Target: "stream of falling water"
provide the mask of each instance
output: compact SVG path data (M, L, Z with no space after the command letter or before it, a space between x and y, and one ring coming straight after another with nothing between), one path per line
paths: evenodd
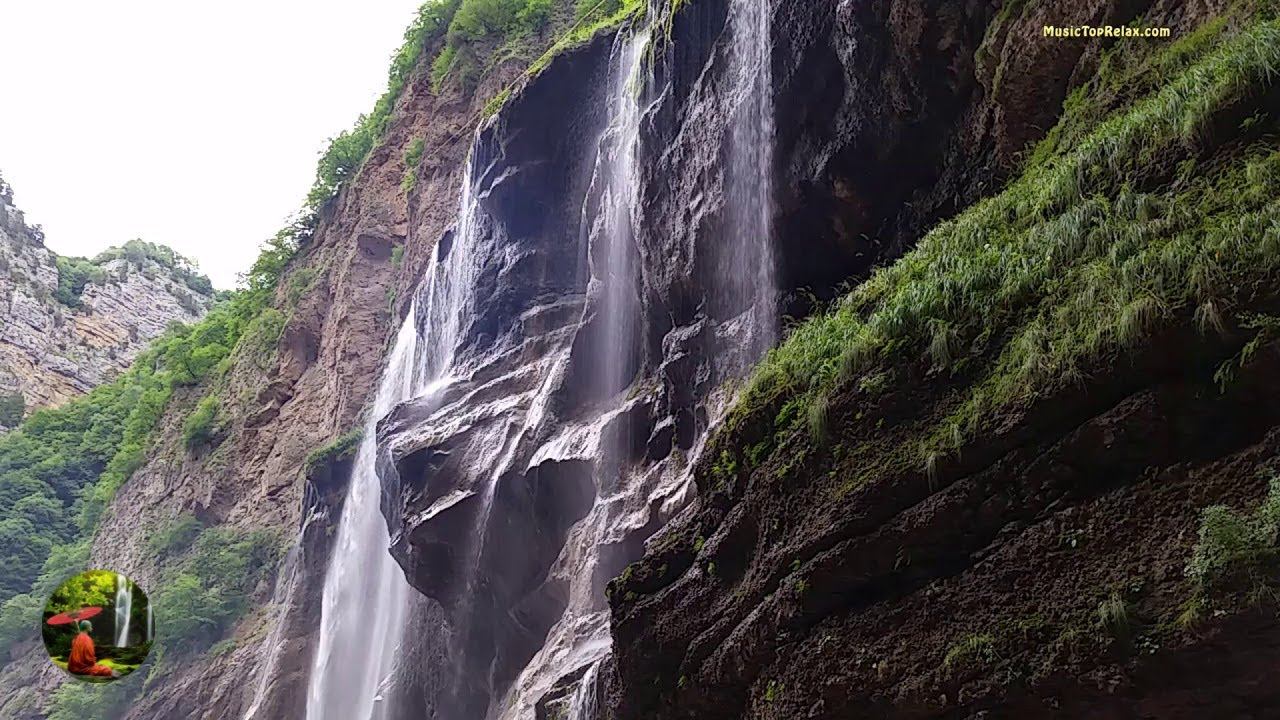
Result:
M767 0L731 0L729 26L732 34L726 98L735 105L729 127L728 164L726 177L727 251L714 291L725 296L730 307L746 309L746 358L756 358L776 340L776 285L772 219L774 215L773 170L775 132L772 90L772 3ZM607 230L611 239L610 275L618 294L628 286L618 278L628 270L617 247L632 239L640 179L636 164L639 143L644 49L649 40L647 31L635 35L623 57L627 80L613 90L614 112L610 134L616 135L617 148L609 155L602 148L599 162L608 162L612 198ZM580 650L576 660L590 663L567 707L567 720L595 720L599 714L597 676L608 648L607 623L585 622L591 615L585 612L571 625L592 628L584 635L595 642L578 640L575 647L595 650L595 659ZM598 506L585 526L596 521L596 532L586 539L598 545L607 524ZM613 333L633 331L622 315L617 322L610 317ZM705 436L698 439L692 455L699 454ZM687 482L687 470L671 483ZM506 715L503 720L517 720L525 715ZM714 418L725 408L712 408ZM626 343L616 342L610 346L621 347ZM730 368L741 373L747 368Z
M123 575L117 575L117 592L115 598L115 646L124 647L128 645L128 638L130 627L132 593L129 580Z
M611 58L608 126L600 137L592 180L601 189L598 205L584 201L581 223L585 230L600 220L600 236L608 245L591 269L592 278L602 283L602 313L605 320L606 349L598 363L598 377L578 381L595 383L595 390L607 397L625 390L634 371L627 357L636 337L639 294L635 240L640 185L637 165L641 122L649 87L646 58L652 32L645 26L618 38ZM594 719L597 706L595 682L599 663L610 651L608 613L599 588L594 587L600 544L617 525L616 504L609 500L626 492L614 486L624 484L618 467L604 468L603 462L616 448L598 447L596 481L600 498L588 516L574 530L569 544L582 554L573 553L568 606L503 703L489 714L501 720L526 720L534 715L534 705L555 680L585 666L586 670L573 696L566 720ZM597 423L601 427L620 407L607 410Z
M409 587L399 567L387 551L389 536L380 508L380 483L377 473L376 423L400 402L410 398L413 388L417 331L412 310L400 329L385 368L375 401L365 425L324 584L319 638L307 696L306 720L380 720L391 715L381 692L400 638Z
M467 371L457 365L457 350L475 311L475 288L485 255L476 248L478 206L471 163L467 165L456 231L437 250L417 297L423 308L408 315L389 357L357 457L324 587L320 633L307 699L307 720L386 720L395 714L382 698L398 647L410 588L387 550L389 538L379 502L377 422L401 402L436 392ZM770 72L769 1L730 0L731 59L726 77L732 114L727 136L729 155L726 173L727 257L715 290L744 315L751 358L772 342L775 330L772 243L773 114ZM637 331L635 238L641 177L637 167L641 121L650 78L645 75L649 30L639 29L619 38L611 63L610 118L596 157L595 180L603 191L598 208L584 207L584 224L598 216L608 248L592 271L593 281L604 283L603 309L611 351L599 360L605 394L624 390L633 371L625 354ZM571 568L568 608L505 698L492 698L489 718L527 720L535 703L555 680L582 668L583 674L566 706L568 720L594 720L599 711L597 683L601 662L610 651L608 610L594 581L600 548L617 528L630 498L626 468L602 468L597 505L573 530L566 566ZM494 474L484 486L471 566L481 555L496 478L507 466L515 445L495 445ZM686 469L666 469L644 502L676 502L688 480ZM464 596L473 595L477 569L467 569ZM536 407L525 418L526 429L542 421ZM619 394L619 407L604 412L599 426L626 404ZM546 388L536 394L534 405L545 402ZM601 446L601 460L615 452ZM696 456L703 439L699 438L691 455ZM464 638L466 627L453 629Z
M452 368L455 350L473 299L475 272L471 239L477 207L469 162L465 171L458 227L450 247L437 247L427 273L421 338L416 299L399 331L385 367L373 407L366 422L324 584L320 633L307 696L306 720L384 720L395 717L388 691L390 678L402 636L409 594L413 591L388 550L390 538L380 507L381 482L378 473L377 423L399 404L436 391Z
M728 166L726 207L730 220L731 254L727 277L721 278L722 288L737 305L754 308L750 342L753 357L762 354L775 341L777 322L775 298L776 286L772 220L775 208L773 187L775 128L772 88L772 2L768 0L731 0L729 21L732 34L730 78L738 104L732 118Z

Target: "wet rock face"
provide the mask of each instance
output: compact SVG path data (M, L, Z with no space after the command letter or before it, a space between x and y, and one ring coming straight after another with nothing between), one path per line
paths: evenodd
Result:
M565 588L547 577L565 542L567 530L591 510L596 498L591 447L571 449L559 455L538 454L561 425L572 424L582 407L559 398L565 363L587 306L589 275L579 220L600 125L604 100L592 91L604 87L611 44L606 37L555 63L515 99L479 137L472 160L475 207L439 241L439 264L464 263L476 270L457 295L469 298L455 312L460 323L447 384L396 409L379 427L380 444L390 462L383 473L383 507L392 535L392 551L411 583L429 599L415 620L425 635L447 638L434 652L419 642L413 653L443 652L450 658L401 680L407 706L434 707L446 717L482 717L496 691L511 684L565 608ZM419 327L428 338L427 326L442 318L431 310L433 288L428 278L418 296Z
M85 285L77 308L68 307L55 299L59 278L55 254L47 249L38 230L27 226L21 212L13 206L9 192L0 193L0 398L22 397L26 411L55 406L91 390L127 368L135 356L174 321L189 323L198 320L212 303L212 295L188 287L153 260L143 258L138 265L122 258L101 263L101 277Z
M384 507L396 556L413 585L441 607L450 660L433 680L419 679L420 694L457 717L479 717L499 703L544 713L573 693L565 688L600 651L561 661L585 636L564 629L571 621L603 630L605 584L642 555L645 541L672 518L690 498L684 458L697 454L717 411L718 387L748 369L759 351L750 338L756 310L725 288L726 250L731 234L729 159L735 114L747 99L732 75L730 5L726 0L683 4L676 17L657 20L639 129L634 233L619 255L593 214L611 189L604 178L592 176L618 43L607 37L555 64L509 104L481 137L473 163L481 215L465 232L458 225L440 241L441 253L479 252L475 299L457 343L462 373L437 391L401 407L380 427L380 443L396 470L384 476ZM774 184L779 187L777 260L783 271L781 290L828 285L865 269L889 251L865 240L896 224L905 199L930 187L942 172L955 136L945 132L971 103L978 86L969 64L990 8L981 3L947 3L937 15L910 4L776 2L771 7L778 134ZM610 294L626 277L605 283L602 269L611 261L630 272L631 295Z
M910 0L873 0L869 2L777 3L775 26L778 126L779 226L781 271L788 287L811 287L822 296L834 285L865 273L875 263L902 253L929 224L965 205L990 175L989 158L974 152L986 126L965 127L968 114L983 95L972 62L996 3L972 0L927 3ZM940 182L948 171L954 172L962 165L970 176L957 183Z
M1278 388L1269 380L1224 400L1207 386L1213 362L1176 354L1197 342L1187 336L1154 349L1149 367L1104 370L1104 386L1046 403L1051 410L1002 423L1000 435L965 449L960 467L943 469L941 487L915 461L900 469L893 454L933 427L925 416L948 389L912 375L880 406L849 392L833 421L840 436L821 443L792 438L767 467L748 469L747 452L774 429L770 413L711 440L698 468L699 498L648 542L646 557L610 586L615 669L609 678L609 714L615 720L890 717L1193 717L1216 692L1243 713L1259 711L1274 693L1242 691L1259 669L1242 660L1198 678L1207 691L1183 694L1194 654L1181 644L1135 673L1112 637L1084 650L1072 643L1083 624L1095 629L1103 590L1145 576L1143 622L1175 617L1186 599L1184 571L1198 511L1216 497L1247 508L1266 492L1256 466L1275 462L1277 416L1267 407ZM1052 125L1069 90L1094 72L1100 45L1038 41L1042 24L1124 24L1145 11L1145 22L1188 32L1220 3L1128 2L1042 2L1015 5L1035 9L997 23L998 2L777 2L774 17L780 184L778 250L784 289L859 276L872 262L897 256L938 220L995 190L1021 154ZM697 3L674 23L677 45L667 65L672 82L704 83L685 55L717 29L716 3ZM956 642L988 633L1007 639L988 668L943 666ZM672 299L675 324L693 332L697 289L672 275L652 292ZM1255 630L1262 653L1274 653L1275 623L1251 618L1222 629L1224 640ZM681 228L667 219L665 251L680 257ZM698 145L678 140L662 159L698 157ZM711 467L722 451L736 463L728 481ZM669 113L685 132L696 110ZM678 362L671 378L696 378L697 371ZM1072 552L1086 534L1099 545L1085 553ZM1196 382L1185 377L1190 365L1201 366ZM655 223L680 206L674 199ZM711 232L714 213L700 219Z

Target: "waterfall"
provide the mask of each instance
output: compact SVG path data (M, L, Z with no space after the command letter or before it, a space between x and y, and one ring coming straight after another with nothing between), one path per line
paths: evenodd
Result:
M470 242L478 209L469 162L464 177L459 222L452 239L437 246L426 275L425 304L420 317L416 298L399 331L382 376L373 408L366 422L324 585L320 633L307 696L307 720L380 720L394 716L388 692L411 589L388 550L390 538L381 509L381 480L378 473L377 423L401 403L437 392L448 384L458 340L470 310L476 269Z
M146 642L152 642L154 635L154 625L153 606L149 601L146 608L146 616L145 639Z
M753 356L769 348L776 338L776 286L772 220L775 210L773 185L775 128L772 88L772 2L768 0L732 0L729 19L732 42L729 76L736 105L730 126L726 205L731 242L728 260L722 267L721 287L735 307L753 307L750 346Z
M115 646L120 647L128 646L132 601L131 582L123 575L117 574L117 589L115 599Z
M594 395L611 399L587 429L597 435L628 408L625 392L636 374L631 352L638 338L640 305L636 239L640 185L638 159L641 120L647 108L649 78L646 57L652 35L647 26L620 35L612 52L609 76L608 125L599 138L591 180L594 190L584 200L580 221L585 234L604 244L603 251L595 254L587 247L592 281L598 288L605 342L592 378L576 378L574 382L591 384ZM563 716L568 720L593 720L596 707L595 681L599 664L610 650L608 611L597 575L600 547L621 525L619 498L627 496L625 470L616 459L619 449L595 440L597 503L570 535L562 560L568 574L569 605L504 701L489 715L504 720L524 720L534 714L534 705L558 678L587 667ZM544 454L555 455L554 440Z
M520 175L504 164L501 145L474 144L465 173L456 226L441 239L390 357L361 445L325 584L319 643L307 700L307 720L380 720L393 714L384 701L410 591L386 549L391 540L381 513L380 490L401 483L390 461L380 479L378 460L431 457L402 487L424 502L405 523L418 536L397 533L395 547L409 569L417 550L405 537L448 549L450 562L410 569L414 584L441 603L447 619L430 642L448 649L426 672L437 716L451 720L526 720L553 689L567 720L596 720L598 679L612 646L604 587L638 551L657 519L670 517L692 497L690 470L704 445L707 425L716 423L727 405L728 391L710 389L678 409L702 413L695 430L677 448L646 462L634 454L635 430L648 434L652 411L675 412L659 403L645 334L649 311L642 278L661 269L646 266L643 251L651 239L643 235L644 159L641 127L665 94L653 86L649 29L623 29L610 58L606 116L578 220L589 272L557 286L572 253L572 227L551 239L507 230L501 217L480 211L481 193L499 209ZM768 2L731 0L724 74L712 97L725 111L707 114L703 131L723 141L723 233L704 242L715 268L695 328L715 345L704 357L714 383L737 377L773 341L776 323L773 260L773 135ZM524 520L554 520L555 514L535 517L524 504L541 482L557 485L551 493L588 495L562 528L564 544L543 560L544 586L517 588L510 560L538 549L515 545L523 538L543 542L550 534L532 535ZM508 668L510 654L525 651L509 637L535 633L541 644ZM403 402L406 408L385 428L385 446L377 446L377 422ZM582 317L557 326L565 308L579 308ZM570 690L557 685L566 677L576 678Z
M409 398L413 388L417 332L412 311L400 328L364 429L324 583L319 637L307 696L306 719L311 720L373 720L389 717L388 703L380 692L391 669L399 640L409 587L399 567L387 551L390 536L380 510L380 482L377 472L376 423L398 403Z
M567 720L595 720L599 710L597 685L600 662L595 662L590 665L580 681L570 702L568 708Z

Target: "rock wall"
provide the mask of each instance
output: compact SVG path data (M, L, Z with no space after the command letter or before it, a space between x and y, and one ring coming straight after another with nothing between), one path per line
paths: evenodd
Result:
M137 264L124 257L99 262L100 279L87 283L79 297L79 307L68 307L55 298L60 283L55 254L45 247L39 231L26 225L23 214L13 205L10 191L0 194L0 397L22 396L26 412L54 406L87 392L127 368L138 353L173 321L189 323L199 319L213 301L212 293L192 288L152 258L143 258Z
M141 671L121 682L130 699L122 717L137 720L292 718L303 714L329 548L350 477L349 458L304 471L307 456L360 424L381 370L389 332L408 311L411 296L439 240L456 221L459 190L474 128L485 117L484 106L523 72L531 58L518 55L491 66L477 87L434 89L428 61L417 67L400 97L383 136L352 181L324 209L316 233L289 265L273 303L287 319L278 342L265 353L237 352L231 370L212 387L179 389L169 403L147 460L118 491L98 533L90 564L122 571L146 589L157 586L179 559L156 558L146 540L181 514L193 514L207 526L271 531L287 550L273 579L254 590L251 609L235 628L212 673L208 656L171 651L149 681ZM70 679L50 663L38 647L20 646L0 672L0 718L41 718L49 712L49 698ZM218 396L227 425L218 447L190 450L180 441L183 421L206 392ZM416 140L424 144L418 167L406 167L406 154ZM432 59L441 47L437 38L422 53ZM407 173L416 171L417 181L409 191L402 184Z
M1096 359L1078 384L1003 414L943 461L925 463L914 448L952 410L970 375L931 371L927 360L896 360L883 395L846 382L823 409L824 430L781 430L782 400L745 412L715 435L696 470L698 498L648 543L646 556L610 585L615 663L597 684L609 699L600 716L614 719L1120 717L1182 718L1266 714L1276 693L1258 678L1277 657L1271 567L1249 597L1223 600L1211 619L1196 615L1187 569L1203 508L1219 502L1242 512L1263 500L1276 466L1274 344L1269 335L1254 338L1263 359L1222 387L1212 379L1252 334L1238 329L1202 333L1186 311L1177 313L1135 347ZM857 278L864 263L892 258L937 221L998 190L1055 123L1071 90L1088 83L1118 108L1134 99L1111 86L1103 53L1115 44L1042 38L1043 25L1105 24L1171 28L1174 39L1188 37L1220 15L1228 28L1240 21L1226 2L938 2L799 3L775 2L779 71L780 117L804 106L795 122L779 121L785 183L779 250L794 287L811 241L855 252L833 275ZM1205 133L1234 138L1242 114L1269 128L1276 124L1275 83L1267 83ZM1177 147L1202 162L1232 157L1247 140ZM1253 293L1249 311L1274 312L1274 292ZM1147 187L1166 188L1169 175L1151 173ZM1154 71L1141 80L1149 89L1169 80ZM841 147L826 150L822 140L835 135ZM696 2L692 18L716 5ZM810 109L801 98L830 98ZM704 15L694 28L716 27ZM831 261L824 251L809 266Z

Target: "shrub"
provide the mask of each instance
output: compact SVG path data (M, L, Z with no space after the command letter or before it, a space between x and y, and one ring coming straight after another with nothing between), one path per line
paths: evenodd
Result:
M55 263L58 273L58 286L52 297L60 303L71 308L82 308L81 298L84 288L90 283L103 284L106 279L105 270L85 258L56 256Z
M418 167L423 155L425 144L423 138L415 138L405 153L404 160L405 168L400 187L403 192L408 193L415 189L418 178Z
M550 20L555 4L554 0L526 0L524 7L520 8L516 15L516 24L523 32L535 32L545 27Z
M405 34L403 44L394 57L389 73L387 89L378 100L370 114L360 116L354 128L333 138L319 161L314 186L308 195L306 215L314 215L357 173L364 160L383 134L393 109L425 49L427 43L443 34L459 8L461 0L429 0L420 7L417 15Z
M161 558L172 556L190 547L193 542L199 535L203 529L203 523L193 515L185 512L158 530L152 533L147 542L149 550L154 557Z
M278 539L263 531L247 532L227 526L202 530L194 541L192 553L180 567L166 578L155 591L154 604L157 620L157 633L170 648L193 651L206 647L223 635L247 608L250 595L261 580L269 575L279 556L280 545Z
M20 393L14 393L0 395L0 426L13 427L20 423L25 413L25 401L24 396Z
M304 471L307 476L311 476L316 470L322 466L351 457L357 450L363 438L363 429L356 428L340 436L328 445L313 451L306 458Z
M204 398L199 402L194 410L187 418L183 425L182 438L184 444L189 450L210 443L218 433L220 428L219 412L220 408L218 399L211 395Z
M105 683L73 682L62 683L54 692L48 720L110 720L119 717L140 684L138 679Z
M1280 530L1280 475L1270 481L1268 494L1264 501L1249 514L1240 514L1223 505L1210 506L1202 512L1197 541L1186 569L1186 575L1193 580L1198 590L1202 593L1241 576L1257 580L1260 572L1277 558L1277 535Z

